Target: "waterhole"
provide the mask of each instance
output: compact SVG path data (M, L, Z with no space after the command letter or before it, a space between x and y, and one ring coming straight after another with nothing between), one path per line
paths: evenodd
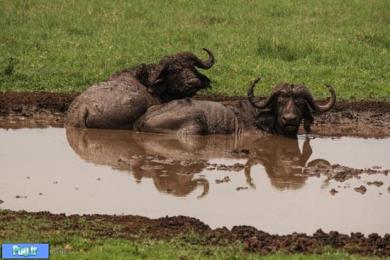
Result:
M4 209L73 214L126 214L156 217L183 215L198 218L213 228L225 226L229 228L235 225L250 225L272 234L288 234L294 232L312 233L321 228L325 231L334 230L345 233L354 232L386 234L390 232L390 159L390 139L367 139L344 137L299 136L297 140L274 136L263 136L251 135L238 138L231 136L207 136L199 137L144 134L118 130L89 130L54 128L16 129L0 129L0 208Z

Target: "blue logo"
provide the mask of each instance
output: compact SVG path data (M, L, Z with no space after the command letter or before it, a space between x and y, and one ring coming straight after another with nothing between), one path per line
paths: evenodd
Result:
M2 258L7 259L32 259L36 258L43 259L48 259L49 257L49 244L40 244L25 243L21 244L3 244L2 247Z

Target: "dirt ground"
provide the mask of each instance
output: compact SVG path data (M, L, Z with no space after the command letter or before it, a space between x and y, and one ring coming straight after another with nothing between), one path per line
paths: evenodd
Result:
M47 212L31 213L23 211L17 212L2 210L0 214L0 227L19 218L31 218L48 222L47 230L55 230L62 229L70 233L82 230L89 230L85 234L101 238L115 238L134 239L141 234L147 234L156 239L167 239L187 234L192 231L202 238L196 243L205 244L222 244L228 241L242 241L245 245L246 250L266 254L278 251L295 252L320 253L329 248L343 250L352 254L390 256L390 233L382 237L375 233L368 236L358 233L347 235L334 231L327 233L319 230L312 235L295 233L288 235L272 235L248 226L236 226L229 230L225 228L212 229L201 221L193 218L180 216L154 219L138 216L111 216L107 215L67 216L63 214L52 214ZM315 122L312 133L328 136L385 137L390 137L390 103L369 101L342 101L338 103L331 113L315 114ZM61 94L41 92L25 93L8 92L0 94L0 127L14 128L10 122L15 122L15 128L26 127L45 127L49 126L62 127L67 108L78 93ZM324 166L326 170L316 169L309 169L308 175L326 174L328 179L342 182L361 174L371 174L362 170L357 170L335 165L333 166ZM233 103L244 98L240 97L207 96L198 96L197 99L204 99L218 101L225 103ZM375 170L368 169L374 173L388 175L389 171ZM366 185L380 185L380 183L370 183ZM66 228L62 226L66 223Z
M315 113L315 122L312 128L312 133L326 136L345 136L368 137L386 137L390 136L390 102L364 101L338 101L334 109L330 112L322 114ZM71 93L63 94L43 92L29 92L27 93L15 92L0 93L0 127L2 127L2 120L6 117L13 119L20 125L20 121L28 119L30 127L36 127L46 125L61 127L63 124L64 115L70 103L79 93ZM233 103L245 98L242 97L205 96L197 96L196 99L200 99L218 101L225 103Z
M272 235L249 226L235 226L230 230L223 228L212 229L201 221L194 218L181 216L150 219L145 217L128 215L124 216L96 215L86 215L82 216L74 215L66 216L62 214L51 214L47 212L31 213L23 211L16 212L3 209L0 213L0 231L3 225L7 225L20 219L30 219L32 223L45 223L45 235L61 230L65 235L77 234L90 239L118 238L132 240L146 236L155 239L167 239L178 237L185 239L188 234L197 234L199 239L191 242L203 245L222 245L239 240L244 243L245 250L258 253L264 255L281 251L291 253L321 253L329 249L342 250L352 254L386 256L390 256L390 233L382 237L375 233L365 236L360 233L353 233L347 235L332 231L328 233L318 230L312 235L297 233L286 235Z

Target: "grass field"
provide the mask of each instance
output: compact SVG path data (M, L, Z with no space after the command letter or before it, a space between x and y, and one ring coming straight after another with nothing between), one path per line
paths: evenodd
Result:
M326 1L256 1L210 1L204 0L192 1L176 0L170 1L126 0L112 1L99 0L91 1L45 1L1 0L0 5L0 91L14 90L21 91L43 90L56 92L81 91L93 83L106 79L113 72L142 62L147 63L157 62L164 55L185 50L192 51L204 58L201 47L207 47L215 52L217 63L214 68L206 72L213 81L213 89L206 94L221 93L229 95L245 95L248 83L259 74L263 79L258 94L268 94L272 86L282 81L303 82L312 88L315 94L323 97L327 94L321 85L325 83L333 84L342 99L365 98L390 101L390 2L386 0Z

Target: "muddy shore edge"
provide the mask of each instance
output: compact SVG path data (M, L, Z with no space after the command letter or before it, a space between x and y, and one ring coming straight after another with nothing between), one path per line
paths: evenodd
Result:
M369 137L377 138L390 137L390 102L378 101L338 101L334 109L330 112L322 114L314 112L315 122L312 128L312 133L327 136L342 136ZM80 93L62 93L40 92L2 92L0 95L0 119L5 117L14 118L20 126L20 119L30 119L28 124L24 127L43 127L48 126L63 127L63 122L64 116L71 102ZM212 96L196 96L195 99L209 100L221 102L225 104L233 104L241 100L245 99L245 97L231 97L220 95ZM4 126L0 120L0 128ZM8 123L7 128L12 128Z
M90 239L116 239L135 240L147 237L151 239L166 240L177 238L181 238L185 240L188 235L197 236L196 243L200 245L224 245L238 241L244 243L244 249L249 252L254 252L264 255L280 252L293 253L310 253L319 254L331 250L343 251L351 254L385 256L390 256L390 233L382 236L375 233L365 236L361 233L341 234L336 231L326 233L319 229L312 235L300 233L294 233L287 235L272 235L249 226L235 226L230 229L224 227L213 229L198 219L183 216L167 217L152 219L140 216L124 215L111 216L107 215L78 215L52 214L48 212L40 212L32 213L21 211L0 210L0 230L7 230L6 224L11 226L20 219L28 219L31 226L26 228L37 229L33 223L41 223L45 226L43 231L41 227L39 232L44 232L46 236L60 231L64 236L75 235ZM13 239L7 236L6 240Z

